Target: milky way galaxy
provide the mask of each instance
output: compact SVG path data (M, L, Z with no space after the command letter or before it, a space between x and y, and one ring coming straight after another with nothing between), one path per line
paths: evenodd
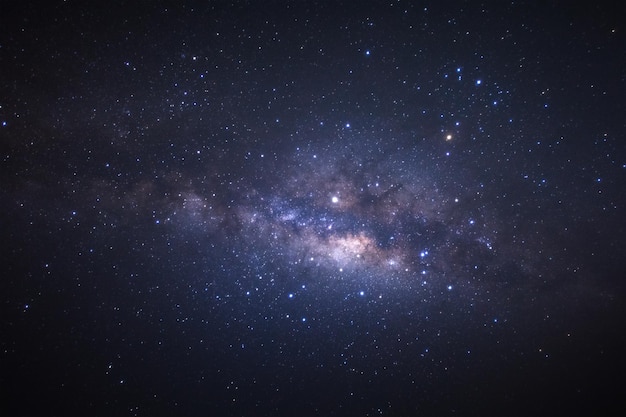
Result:
M606 415L624 409L620 381L624 371L626 173L623 23L615 5L507 2L299 2L152 2L145 4L49 1L44 5L6 5L0 17L0 200L2 252L0 415L332 416L493 415Z

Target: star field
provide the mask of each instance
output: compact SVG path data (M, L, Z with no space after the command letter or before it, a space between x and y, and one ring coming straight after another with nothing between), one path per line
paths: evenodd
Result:
M43 5L8 5L0 18L0 211L2 218L1 415L298 415L618 415L625 406L619 381L624 370L624 252L626 184L624 37L619 3L601 2L584 6L514 2L222 2L78 3L57 0Z

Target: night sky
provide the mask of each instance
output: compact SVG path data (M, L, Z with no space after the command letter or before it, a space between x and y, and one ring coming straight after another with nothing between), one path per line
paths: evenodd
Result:
M2 239L0 293L0 415L195 416L623 415L626 341L626 41L622 2L467 1L307 2L144 2L4 1L0 7L0 233Z

